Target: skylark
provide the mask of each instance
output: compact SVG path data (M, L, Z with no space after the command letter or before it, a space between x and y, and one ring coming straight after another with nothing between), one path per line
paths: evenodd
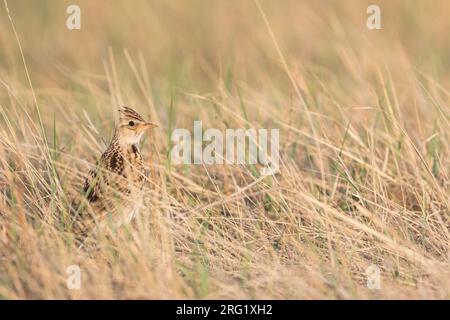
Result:
M131 221L141 206L143 197L142 193L146 178L145 170L142 157L139 148L139 143L146 130L157 127L154 123L145 121L137 112L128 107L120 107L119 112L119 120L116 126L114 134L110 144L97 163L96 167L90 171L83 187L87 199L90 203L95 215L91 221L83 221L83 225L88 225L93 222L98 228L109 224L115 228Z

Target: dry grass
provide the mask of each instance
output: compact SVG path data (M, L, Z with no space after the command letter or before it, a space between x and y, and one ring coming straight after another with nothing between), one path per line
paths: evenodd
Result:
M442 1L381 1L383 30L369 31L365 26L367 4L361 1L261 1L264 17L254 1L191 1L168 2L78 1L82 11L82 30L69 32L65 27L67 1L10 1L9 6L34 91L28 81L18 44L4 6L0 11L0 299L39 298L329 298L333 299L424 298L450 298L449 246L450 240L450 107L450 84L448 39L450 2ZM79 188L89 163L94 163L111 135L114 109L121 104L133 106L162 126L144 143L143 149L152 173L146 193L146 205L136 222L107 237L101 237L94 250L78 250L67 225L68 200ZM252 166L175 166L169 162L170 134L174 128L192 128L194 118L202 120L205 128L280 128L282 166L277 176L259 177ZM365 268L376 263L382 270L381 290L367 290ZM75 263L82 268L81 290L66 289L66 267Z

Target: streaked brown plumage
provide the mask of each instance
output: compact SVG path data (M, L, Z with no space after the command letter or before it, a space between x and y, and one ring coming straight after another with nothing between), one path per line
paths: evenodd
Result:
M156 127L154 123L147 122L135 111L127 107L121 107L119 110L119 121L116 126L113 138L110 144L97 163L96 168L92 169L85 181L83 189L88 200L95 214L94 221L83 221L83 225L88 225L94 223L100 227L110 223L112 226L116 227L128 222L135 216L142 202L142 191L145 181L145 170L139 148L139 143L142 136L146 130Z

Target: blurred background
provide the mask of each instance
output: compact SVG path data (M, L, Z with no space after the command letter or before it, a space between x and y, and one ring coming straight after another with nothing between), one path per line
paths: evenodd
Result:
M145 103L131 64L140 72L162 121L167 123L170 102L175 99L175 106L179 105L190 121L178 124L184 126L205 109L199 109L190 102L176 101L182 92L206 94L217 91L220 86L234 94L239 90L244 95L257 94L273 108L282 112L288 110L289 96L293 96L295 106L297 97L260 12L254 1L114 1L76 1L81 9L81 30L66 29L67 9L74 1L18 1L9 2L12 17L19 36L33 85L42 106L49 104L49 110L59 107L77 112L82 108L98 114L106 106L113 108L124 102L138 108ZM446 15L450 5L447 1L376 1L381 8L382 30L368 30L366 25L368 1L288 1L276 2L262 0L261 4L279 47L299 87L314 99L324 90L347 106L360 107L377 103L374 91L378 88L369 84L377 80L380 70L385 76L394 78L401 109L407 104L416 104L418 98L411 98L410 88L421 90L416 78L425 75L438 79L444 88L448 83L450 44L447 40L448 22ZM20 91L27 87L27 81L17 43L5 10L0 11L0 77ZM419 115L436 112L425 100L416 108ZM3 86L0 92L2 100L8 95ZM329 101L321 101L319 107L326 108ZM365 117L367 112L359 115Z

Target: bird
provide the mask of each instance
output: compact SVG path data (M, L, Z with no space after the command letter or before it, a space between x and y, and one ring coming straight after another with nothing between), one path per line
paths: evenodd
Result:
M88 217L84 214L82 224L85 229L94 227L97 231L107 225L116 228L128 223L134 218L142 204L143 190L146 180L146 174L143 159L139 147L140 140L147 130L157 127L154 123L148 122L137 112L129 107L123 106L118 109L119 117L110 143L97 162L95 168L90 170L84 182L82 189L87 200L92 208L93 216Z

